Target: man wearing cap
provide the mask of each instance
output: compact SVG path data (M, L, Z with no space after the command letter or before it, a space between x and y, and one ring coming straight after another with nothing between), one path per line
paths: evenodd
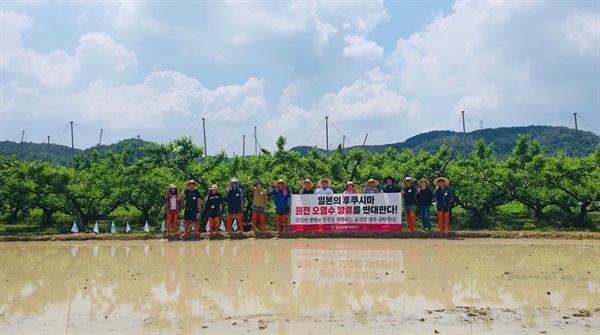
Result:
M205 198L209 227L210 227L209 236L214 232L218 231L219 227L219 221L222 209L223 200L222 196L218 192L218 188L216 184L213 184Z
M256 181L256 186L252 185L250 176L247 180L248 185L253 194L252 217L252 231L254 232L256 228L257 219L260 219L261 227L261 231L266 232L265 211L267 203L267 193L263 186L261 181L259 180Z
M189 232L190 220L194 222L195 235L200 235L199 228L199 221L198 214L200 211L202 202L200 193L195 187L197 186L197 182L193 180L189 180L186 184L181 192L180 197L185 199L185 214L184 212L185 228L183 237L187 236Z
M331 182L331 180L327 178L322 178L318 181L317 186L318 187L313 194L326 195L334 194L333 190L330 188Z
M448 185L450 181L444 177L439 177L433 180L435 187L433 194L433 198L437 201L438 221L438 232L449 232L450 211L452 200L452 193Z
M270 189L270 193L274 195L275 199L276 219L276 230L279 234L280 230L280 225L283 224L283 231L287 231L289 208L288 202L291 197L291 191L288 186L287 183L280 179L277 182L275 188L273 182L269 183Z
M370 178L366 183L365 181L365 186L363 189L363 193L366 194L374 194L379 193L379 189L376 187L379 185L379 181L376 180L372 178Z
M314 190L312 189L313 185L313 183L308 179L306 179L301 182L302 187L299 191L299 194L314 194Z
M416 229L416 213L418 209L417 202L417 193L415 188L413 185L413 181L411 177L406 177L404 181L404 186L401 192L402 193L405 207L406 218L409 230L414 232Z
M235 215L239 228L243 223L243 219L242 215L243 209L243 193L236 178L232 178L230 182L227 185L227 189L225 193L225 198L227 202L228 206L227 227L227 232L231 232L233 220Z
M166 230L165 237L170 237L171 227L174 227L175 235L178 235L177 231L178 231L177 227L178 217L181 207L181 199L176 187L174 184L170 184L168 190L166 191L165 198L166 199L165 208L167 217L166 218Z
M395 179L391 176L389 176L384 179L384 181L385 185L383 186L382 191L384 193L399 193L402 191L401 190L395 183Z
M419 214L423 223L424 230L431 231L431 227L429 215L430 215L430 208L432 204L433 194L430 188L428 186L429 182L426 178L421 178L418 182L419 187L417 190L417 204L419 208Z

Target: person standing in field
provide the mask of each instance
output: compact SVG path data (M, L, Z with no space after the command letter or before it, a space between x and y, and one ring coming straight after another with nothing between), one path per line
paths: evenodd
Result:
M205 198L208 220L209 226L210 228L209 233L209 237L214 232L218 231L220 224L220 217L222 210L223 198L218 192L218 188L216 184L213 184Z
M253 194L252 215L252 231L254 232L256 228L256 224L258 219L260 220L261 228L261 232L266 232L266 227L265 212L267 204L267 193L263 186L262 182L259 180L256 181L256 186L251 185L251 178L248 176L247 181L248 185Z
M237 221L238 227L242 227L243 223L243 219L242 215L243 209L243 193L236 178L232 178L230 182L227 184L227 188L225 193L225 197L228 205L227 228L227 232L231 232L233 220L235 215Z
M382 189L383 194L384 193L400 193L401 189L395 184L395 180L396 179L391 176L389 176L383 179L385 184Z
M306 179L301 182L302 186L303 187L299 190L299 194L314 194L313 185L313 183L308 179Z
M179 217L178 216L181 209L181 200L177 188L174 184L170 184L168 189L165 195L166 202L165 206L166 214L166 229L165 238L170 236L171 227L173 227L175 232L174 235L177 236L178 229L177 225Z
M317 186L317 188L314 193L316 194L323 195L329 195L334 194L333 190L329 187L331 184L331 180L327 178L322 178L318 181Z
M358 192L355 185L352 181L348 181L345 185L345 189L343 192L343 194L358 194Z
M194 223L195 234L198 236L200 235L199 226L199 220L198 215L200 211L202 202L200 192L196 188L197 182L193 180L189 180L186 184L181 192L180 197L185 199L185 210L184 215L185 225L185 229L182 238L188 235L190 226L190 222L193 221Z
M289 200L291 197L291 191L288 186L287 183L280 179L277 183L275 187L273 182L269 183L270 188L269 192L274 195L275 199L276 221L276 230L279 234L280 230L280 225L283 225L283 231L287 231L289 208Z
M423 225L424 230L431 231L430 214L430 208L432 204L433 194L432 190L428 187L429 183L428 179L423 178L418 181L419 188L417 190L417 203L419 210L419 214L421 218Z
M452 201L452 194L451 190L448 185L449 181L446 177L439 177L434 180L435 190L433 193L433 198L437 201L438 221L438 232L448 232L449 230L450 213Z
M379 189L376 187L379 185L379 181L376 180L372 178L371 178L365 183L365 187L363 189L363 193L366 194L375 194L379 193Z
M405 210L407 223L410 231L414 232L416 229L416 213L418 209L417 202L417 191L413 185L413 181L411 177L406 177L404 181L404 186L401 192L404 200Z

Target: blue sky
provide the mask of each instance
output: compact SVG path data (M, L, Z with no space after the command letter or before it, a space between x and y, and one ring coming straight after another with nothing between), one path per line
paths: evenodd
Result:
M105 143L139 135L146 140L165 142L189 134L202 145L201 117L207 119L208 153L220 151L241 154L243 134L248 137L247 148L252 147L251 136L257 125L261 148L273 149L276 137L285 135L289 146L304 145L325 146L324 116L330 116L330 146L335 146L346 134L346 145L359 145L368 132L368 144L396 143L421 132L437 129L459 130L456 118L463 109L473 123L491 127L538 124L567 125L574 111L581 115L583 129L600 130L600 4L596 1L368 1L345 2L323 1L152 1L80 1L3 1L1 7L1 107L0 140L18 141L24 129L27 141L42 142L51 134L53 142L70 143L63 131L70 120L76 124L76 146L91 147L103 128Z

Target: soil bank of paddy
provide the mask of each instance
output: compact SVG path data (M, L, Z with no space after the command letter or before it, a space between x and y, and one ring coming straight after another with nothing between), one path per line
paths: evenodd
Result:
M456 231L447 233L433 232L383 231L350 231L338 232L334 231L304 232L275 232L270 231L263 233L259 232L255 233L220 233L209 236L206 232L199 235L191 233L184 238L180 236L170 236L168 240L182 240L186 241L201 240L234 240L254 238L259 239L270 239L274 238L285 239L292 239L305 238L309 239L320 238L333 239L337 238L376 239L461 239L480 238L503 239L552 239L575 240L600 240L600 232L566 232L512 231ZM75 234L41 235L34 236L30 235L24 236L14 235L0 236L0 242L56 241L115 240L129 241L134 240L153 240L166 239L162 234L102 234L79 233Z

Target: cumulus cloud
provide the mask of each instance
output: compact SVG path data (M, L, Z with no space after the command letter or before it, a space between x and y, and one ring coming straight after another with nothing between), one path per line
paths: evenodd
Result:
M567 40L577 47L580 54L598 57L598 48L600 41L600 17L591 13L582 13L581 12L572 14L564 20L562 26Z
M343 49L342 53L343 57L372 60L370 61L375 60L383 56L383 48L372 41L366 41L363 37L350 35L346 35L344 38L344 42L346 43L346 47Z

